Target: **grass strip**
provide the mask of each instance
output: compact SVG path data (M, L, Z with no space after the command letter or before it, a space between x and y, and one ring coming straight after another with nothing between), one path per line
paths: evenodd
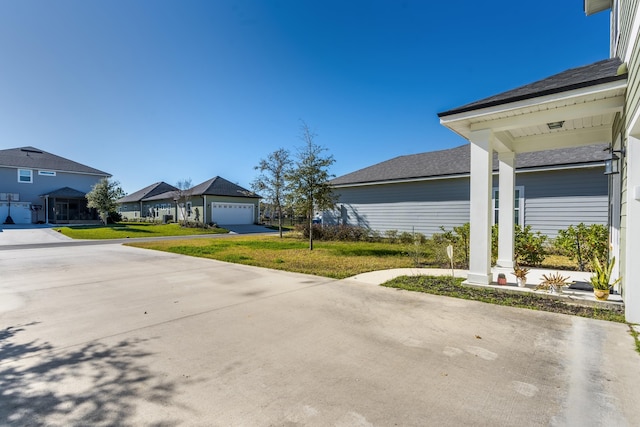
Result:
M209 234L221 234L228 233L228 230L221 228L195 228L183 227L178 224L129 223L116 223L118 224L100 225L57 227L53 229L73 239L89 239L93 240L131 238L150 237L183 236Z
M401 276L386 282L382 286L470 300L500 305L530 309L564 314L575 315L588 318L625 323L623 307L612 307L603 305L589 306L580 305L536 294L508 292L499 289L474 287L462 285L463 279L444 276Z

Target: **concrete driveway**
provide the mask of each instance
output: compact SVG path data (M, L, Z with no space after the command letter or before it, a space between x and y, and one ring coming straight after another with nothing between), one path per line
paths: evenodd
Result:
M637 404L640 393L640 358L624 325L394 290L350 280L338 281L107 244L10 250L0 251L0 425L54 425L254 426L380 426L473 425L640 426Z

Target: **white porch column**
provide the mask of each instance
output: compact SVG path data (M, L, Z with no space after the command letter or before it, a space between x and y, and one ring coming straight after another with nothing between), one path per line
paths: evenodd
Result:
M640 264L637 257L640 251L640 138L629 135L627 140L626 157L627 166L626 209L626 230L624 234L625 246L624 253L625 259L623 275L623 297L625 304L625 317L628 322L640 323Z
M514 268L514 232L515 176L515 153L511 152L506 152L498 154L499 164L499 205L498 220L499 226L497 267Z
M471 160L470 169L470 262L467 282L477 284L488 284L492 281L491 268L491 208L490 204L492 197L492 168L493 146L493 132L488 129L470 132L470 156Z

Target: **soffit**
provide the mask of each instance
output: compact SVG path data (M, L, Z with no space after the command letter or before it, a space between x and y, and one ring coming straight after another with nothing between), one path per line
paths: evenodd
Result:
M490 129L502 143L497 146L497 151L507 151L524 152L606 142L610 142L612 126L617 113L623 111L626 80L620 80L613 82L579 89L457 114L441 118L441 123L466 139L470 139L472 130ZM564 121L562 128L553 130L548 127L547 123Z

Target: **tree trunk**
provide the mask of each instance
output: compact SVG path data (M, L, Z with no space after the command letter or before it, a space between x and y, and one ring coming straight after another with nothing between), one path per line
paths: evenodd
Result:
M309 250L313 250L313 217L310 213L309 218Z

